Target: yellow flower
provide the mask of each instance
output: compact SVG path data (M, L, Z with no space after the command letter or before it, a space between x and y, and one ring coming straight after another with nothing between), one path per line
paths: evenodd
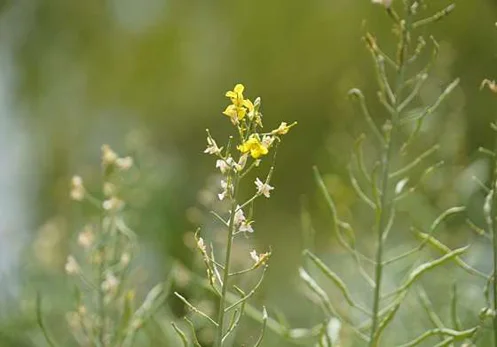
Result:
M243 92L245 87L241 84L237 84L232 91L227 91L225 95L230 98L232 104L227 107L223 113L231 118L236 125L236 120L242 120L249 110L253 115L254 107L253 103L249 99L244 99Z
M244 100L243 94L244 88L243 84L238 84L234 87L233 91L227 91L225 95L230 98L233 105L237 107L242 107Z
M262 144L258 137L255 135L251 135L249 139L242 144L237 147L242 153L245 153L250 152L250 155L255 159L257 159L262 156L267 154L268 152L268 148Z
M229 105L225 110L223 113L233 119L237 119L240 120L244 118L246 114L246 109L243 107L238 107L235 105Z

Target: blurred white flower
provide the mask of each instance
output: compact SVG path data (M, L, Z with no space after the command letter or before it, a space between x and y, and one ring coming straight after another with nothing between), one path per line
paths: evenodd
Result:
M116 197L111 197L111 198L104 201L102 205L104 209L104 210L111 211L115 212L116 211L123 207L124 203L124 202Z
M118 158L117 154L111 149L109 145L105 144L101 146L102 156L102 162L104 166L108 166L114 164Z
M102 283L101 287L103 291L108 292L114 292L117 288L119 284L119 280L110 272L109 271L106 275L105 279Z
M67 256L67 260L65 266L65 270L67 274L72 275L79 273L80 269L79 265L76 260L72 255Z
M71 186L70 195L71 199L75 200L76 201L82 201L85 195L85 189L84 187L82 178L79 176L73 176L71 180Z
M116 165L119 169L123 170L127 170L131 168L133 164L133 158L129 156L122 158L117 158L115 162Z
M82 246L85 250L91 247L94 241L95 237L95 236L91 227L89 226L88 226L84 228L84 230L79 233L78 238L78 244Z

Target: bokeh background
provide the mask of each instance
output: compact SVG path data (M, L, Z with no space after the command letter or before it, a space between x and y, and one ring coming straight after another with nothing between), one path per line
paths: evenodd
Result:
M377 88L372 60L361 38L367 32L373 32L388 53L395 49L391 23L383 9L365 0L253 1L103 0L69 1L54 0L0 1L0 307L0 346L43 346L34 313L34 294L39 290L46 298L49 323L55 334L64 334L64 310L70 306L70 285L63 273L64 263L84 218L80 207L70 202L68 193L70 176L77 173L91 186L98 187L100 146L106 142L122 155L133 155L141 172L131 209L130 223L141 237L142 261L149 271L140 284L144 287L165 277L174 258L191 268L193 255L183 241L205 218L205 193L213 190L214 160L203 153L206 127L220 141L228 136L231 124L221 113L228 101L223 94L237 83L245 84L247 97L261 96L266 127L274 128L282 121L299 121L279 149L272 199L260 203L256 210L256 232L250 241L262 249L272 246L273 256L261 297L268 306L280 307L293 327L307 326L319 320L319 310L302 295L297 273L305 238L302 233L311 229L316 233L311 246L355 288L357 275L330 233L330 218L312 176L312 165L318 165L345 221L357 220L363 248L373 245L373 233L367 226L372 220L350 187L346 167L355 138L366 130L362 116L347 96L349 88L361 88L369 101L373 115L380 125L387 116L375 97ZM437 141L442 146L430 163L443 159L445 163L411 199L402 205L393 255L412 241L406 226L411 219L426 226L444 209L453 205L466 205L472 218L480 223L483 195L470 176L475 175L485 182L489 168L486 158L476 153L479 146L493 147L494 136L488 125L496 117L497 99L489 93L478 90L481 80L497 76L497 3L492 0L456 1L456 10L447 19L422 29L421 35L437 37L441 52L417 101L421 105L431 103L445 86L458 76L462 82L439 110L428 119L413 154L419 153ZM469 260L483 270L490 270L490 252L465 226L463 217L443 227L442 238L453 247L469 242L475 244ZM447 286L455 280L462 282L462 295L484 306L478 284L456 272L442 272L426 284L443 312L447 312ZM448 5L447 0L434 0L428 3L427 14ZM477 311L467 303L461 308L470 325ZM269 338L267 346L287 346L275 336ZM172 316L182 314L178 304L170 301ZM357 283L356 293L369 296ZM415 329L403 337L417 335ZM399 322L411 327L412 321Z

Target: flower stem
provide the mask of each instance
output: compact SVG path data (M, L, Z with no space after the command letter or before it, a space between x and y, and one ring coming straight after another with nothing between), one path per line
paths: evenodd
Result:
M493 266L492 281L493 303L493 323L494 347L497 347L497 315L494 313L497 312L497 280L496 282L497 274L497 226L495 222L495 208L497 205L497 197L496 193L497 185L497 159L494 157L491 179L492 179L491 190L492 191L488 194L492 194L490 204L491 204L489 216L487 218L487 222L489 230L492 236L493 250ZM497 153L497 140L496 142L494 151Z
M378 346L377 334L379 323L379 316L381 296L381 289L383 273L383 256L384 234L388 224L389 216L392 210L393 200L389 197L390 185L390 166L400 114L401 96L401 91L404 85L405 63L409 41L409 34L411 22L411 0L406 5L406 9L407 15L399 49L399 58L397 72L393 106L394 112L391 118L392 127L390 132L383 147L381 185L381 195L380 204L378 212L378 224L377 241L375 275L374 279L375 283L373 298L372 323L369 346L374 347Z
M219 300L218 318L217 323L218 323L215 347L222 347L223 343L224 330L223 329L224 326L225 310L227 295L228 284L230 269L231 255L233 240L235 229L235 216L237 205L237 201L236 196L238 189L240 178L239 174L235 174L237 175L235 179L232 199L231 202L231 210L230 217L228 225L228 230L226 251L224 268L223 275L223 280L220 301Z

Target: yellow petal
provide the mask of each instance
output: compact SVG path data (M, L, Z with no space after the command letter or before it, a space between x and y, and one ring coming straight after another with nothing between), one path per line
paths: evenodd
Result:
M237 84L234 89L234 92L240 95L241 94L242 94L244 90L244 86L241 84Z
M223 113L223 114L230 117L236 117L237 115L237 110L235 106L233 105L228 105Z
M254 110L254 106L252 102L248 99L245 99L243 102L243 106L244 106L250 111L248 112L252 112Z

